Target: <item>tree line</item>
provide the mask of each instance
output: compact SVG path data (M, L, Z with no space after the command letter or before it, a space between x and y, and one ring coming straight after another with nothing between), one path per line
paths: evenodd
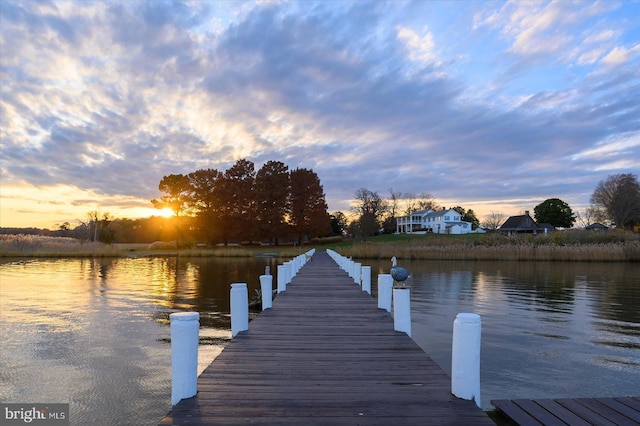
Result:
M349 234L357 238L365 238L381 233L392 233L396 231L396 217L427 209L437 210L442 208L429 193L414 194L398 192L390 188L388 198L383 198L378 192L363 188L356 190L349 217L341 211L328 214L323 188L316 173L306 169L289 170L283 163L270 161L256 172L254 164L246 160L240 160L226 172L220 172L214 169L198 170L187 175L175 174L164 176L158 187L165 195L151 202L158 208L170 207L177 215L170 219L156 216L136 219L115 219L108 213L92 211L74 228L67 221L54 230L31 228L0 228L0 234L28 234L67 237L109 243L150 243L156 241L180 241L186 244L200 242L215 243L219 242L268 240L275 244L280 238L294 239L300 242L314 237ZM576 223L583 227L597 222L622 229L640 232L640 184L636 175L628 173L611 175L598 183L591 197L591 205L581 212L574 212L568 204L557 198L547 199L534 208L534 219L540 223L550 223L556 227L569 228ZM455 206L464 221L471 222L474 228L480 226L488 230L497 230L508 216L498 212L490 212L481 223L473 210Z
M295 239L300 243L311 238L328 236L331 232L330 218L323 188L317 174L311 169L297 168L290 171L284 163L277 161L267 161L257 172L253 162L242 158L224 172L214 169L202 169L186 174L172 174L162 177L158 188L164 195L151 201L156 208L171 208L177 217L192 217L189 233L208 243L223 243L247 241L266 241L277 245L281 239Z
M598 222L625 230L640 231L640 184L636 175L629 173L611 175L598 183L590 199L591 205L581 214L572 210L569 204L558 198L550 198L534 207L534 219L539 223L549 223L556 227L570 228L577 222L583 227ZM355 191L352 208L353 218L345 228L347 232L357 237L364 238L380 233L393 233L396 229L396 217L407 215L420 210L438 210L442 208L429 193L414 194L398 192L390 188L388 198L384 198L377 192L363 187ZM451 207L460 214L463 221L471 222L473 228L482 227L487 230L497 230L508 217L500 212L490 212L481 223L472 209L466 209L460 206ZM343 216L341 212L336 212L331 219Z

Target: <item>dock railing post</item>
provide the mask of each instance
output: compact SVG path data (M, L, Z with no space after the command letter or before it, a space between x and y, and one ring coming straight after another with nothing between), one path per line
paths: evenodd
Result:
M248 292L246 283L233 283L231 285L230 304L232 337L235 337L239 332L248 330Z
M378 309L384 309L388 312L391 312L392 292L393 283L393 279L390 274L378 274Z
M286 261L288 262L284 262L285 269L285 288L291 281L294 274L293 267L294 269L294 267L291 261Z
M286 289L286 266L284 265L278 265L277 268L277 292L278 294L285 291Z
M410 296L410 289L407 287L397 287L393 289L393 306L394 328L395 331L405 332L411 338L411 319Z
M357 262L354 262L353 267L353 277L355 284L359 285L360 287L361 283L361 263Z
M371 295L371 266L365 266L367 265L361 267L361 275L362 291L364 291Z
M172 386L171 401L172 405L176 404L182 399L189 398L195 396L197 392L197 377L198 355L199 331L199 312L181 312L170 314L171 352L172 378Z
M458 313L454 322L453 330L452 353L452 364L451 385L452 393L459 398L469 400L474 399L478 407L481 407L480 390L480 358L481 336L481 320L480 315L469 313Z
M272 285L273 277L270 275L261 275L259 278L261 286L262 306L263 311L272 307L273 291Z

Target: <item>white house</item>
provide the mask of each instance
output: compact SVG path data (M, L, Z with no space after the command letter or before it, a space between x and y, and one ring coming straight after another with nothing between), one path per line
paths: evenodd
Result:
M416 211L409 215L396 218L396 233L403 233L412 234L410 233L424 234L428 232L443 234L464 234L473 232L471 222L462 221L460 213L452 209L435 211L433 210L426 210Z

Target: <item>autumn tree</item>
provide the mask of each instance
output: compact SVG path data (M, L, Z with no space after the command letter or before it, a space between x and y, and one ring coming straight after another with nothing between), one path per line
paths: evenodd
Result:
M224 237L225 243L230 239L242 240L246 239L250 239L256 235L255 223L256 217L254 188L255 180L255 168L254 163L245 159L241 159L225 172L222 180L223 184L221 188L222 206L222 226L225 233Z
M207 241L213 242L222 237L222 223L221 219L224 208L222 204L223 198L221 195L223 191L223 173L215 169L200 169L188 175L190 190L189 196L187 197L190 208L196 218L196 226Z
M268 238L277 245L278 243L278 237L286 234L287 226L285 219L289 209L290 179L287 166L281 162L275 161L267 161L256 174L254 187L255 205L255 219L259 226L258 235L262 238Z
M178 216L187 208L189 201L189 196L191 192L191 188L189 178L182 174L172 174L163 177L159 184L158 189L165 194L158 199L151 200L151 202L157 209L169 208Z
M629 174L619 174L607 176L607 179L600 181L591 198L591 202L595 208L599 210L604 217L613 224L622 228L633 228L634 225L640 223L640 185L636 175Z
M317 174L311 170L303 168L298 168L291 171L290 177L291 181L291 199L290 222L298 238L299 243L303 242L304 237L325 236L329 234L331 230L330 218L327 210L328 209L323 188Z
M539 223L548 223L556 227L567 228L571 228L576 219L576 218L570 206L565 202L557 198L551 198L534 207L534 219Z
M290 236L294 229L298 236L323 236L330 233L330 222L324 193L318 177L312 170L297 169L289 173L287 165L277 161L267 161L256 174L254 163L245 159L240 159L224 173L214 169L200 169L187 175L171 174L162 178L159 188L164 194L158 199L152 200L153 205L159 208L169 207L177 214L175 224L185 227L177 234L189 237L192 242L195 234L200 241L204 238L211 242L220 241L224 242L249 240L266 237L277 243L277 238Z

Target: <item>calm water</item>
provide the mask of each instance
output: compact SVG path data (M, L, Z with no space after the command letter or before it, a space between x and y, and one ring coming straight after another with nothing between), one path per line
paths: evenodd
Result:
M117 424L154 425L170 408L170 355L168 315L173 312L193 309L201 313L201 338L200 357L202 368L216 356L230 338L229 289L232 282L248 282L250 296L259 286L258 277L267 265L276 271L275 259L142 258L138 259L74 259L15 261L3 260L0 266L0 400L4 402L70 402L72 424L113 425ZM400 265L411 269L413 339L446 370L450 373L451 332L457 312L474 312L482 315L482 407L490 408L489 399L518 398L640 395L640 265L628 264L404 262ZM377 272L388 272L390 262L364 262L372 266L374 294Z

